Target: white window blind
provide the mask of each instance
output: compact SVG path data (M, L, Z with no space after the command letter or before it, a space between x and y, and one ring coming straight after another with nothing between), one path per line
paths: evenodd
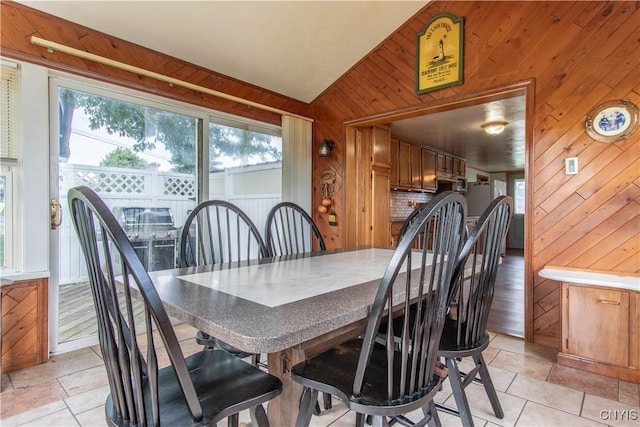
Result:
M16 65L7 64L3 62L0 71L0 138L0 158L4 161L15 161L18 157L18 122L17 118L18 112L18 70Z

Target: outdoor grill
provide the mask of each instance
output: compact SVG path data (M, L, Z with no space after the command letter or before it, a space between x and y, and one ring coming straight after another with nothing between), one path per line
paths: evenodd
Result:
M119 221L131 242L135 251L148 271L176 268L176 253L177 231L174 225L173 217L171 209L167 207L115 207L113 211L115 216Z

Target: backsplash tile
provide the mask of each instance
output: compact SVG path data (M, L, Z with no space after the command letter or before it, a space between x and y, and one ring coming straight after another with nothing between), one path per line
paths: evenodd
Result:
M409 215L415 208L408 203L425 203L429 201L433 198L434 194L430 193L411 192L403 191L391 191L390 196L390 216L392 220L401 220L409 216Z

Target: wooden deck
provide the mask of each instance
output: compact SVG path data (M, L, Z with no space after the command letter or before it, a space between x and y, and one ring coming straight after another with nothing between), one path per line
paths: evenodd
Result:
M62 285L59 289L59 323L58 336L59 342L66 342L97 335L97 323L94 305L90 287L88 282ZM140 303L134 300L134 310L136 317L144 315L144 306Z

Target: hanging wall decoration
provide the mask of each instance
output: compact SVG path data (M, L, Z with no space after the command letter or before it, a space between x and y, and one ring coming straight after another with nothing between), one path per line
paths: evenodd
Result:
M632 135L640 127L639 110L637 106L631 102L623 99L606 102L595 107L588 115L585 124L585 129L588 135L595 140L607 143L614 143L625 139Z
M463 29L463 18L447 13L442 13L431 19L422 32L417 34L416 71L416 92L419 94L463 83L463 48L464 44Z
M318 207L318 211L320 214L329 212L329 216L328 220L329 224L333 226L337 225L335 212L332 206L333 202L332 197L333 199L334 186L336 177L336 173L333 171L324 171L320 177L322 198L320 206Z

